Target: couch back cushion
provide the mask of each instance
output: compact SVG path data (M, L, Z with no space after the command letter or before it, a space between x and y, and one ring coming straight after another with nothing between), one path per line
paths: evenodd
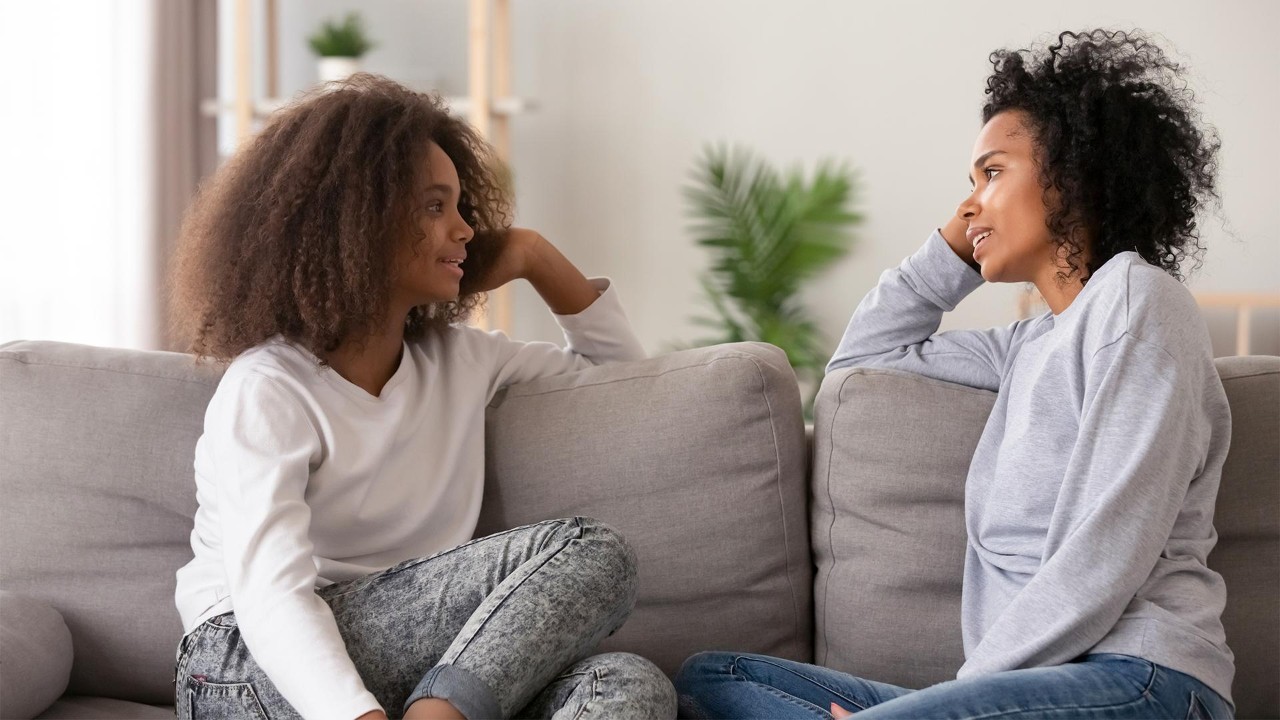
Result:
M57 343L23 342L0 347L0 587L39 599L61 612L72 634L74 658L68 692L171 705L174 656L182 627L173 602L176 570L191 559L189 535L196 506L192 465L194 446L202 428L204 410L221 374L181 354L115 350Z
M811 660L812 574L808 542L804 432L795 377L781 352L768 346L745 344L693 350L509 388L495 399L487 422L489 471L481 533L557 516L590 515L612 523L626 534L638 551L642 586L630 621L605 646L637 651L673 672L687 653L714 647L757 650L802 660ZM74 661L68 693L171 704L174 655L182 630L173 600L176 570L191 559L189 540L196 505L191 463L205 408L222 373L216 366L197 366L188 355L21 341L0 347L0 589L36 597L62 614L73 636Z
M953 678L964 659L959 626L961 581L966 539L963 514L964 485L969 462L996 395L891 370L854 368L831 373L824 381L815 408L815 445L811 476L813 498L811 528L815 561L815 655L818 663L867 678L917 688ZM1280 650L1275 639L1280 636L1280 431L1280 357L1225 357L1216 361L1232 409L1233 434L1214 517L1220 540L1208 561L1225 579L1229 595L1223 619L1229 644L1236 656L1237 673L1233 689L1239 717L1280 717Z
M960 584L966 544L963 514L964 485L970 458L994 401L995 394L890 370L854 368L827 374L815 403L811 531L815 565L815 657L819 664L878 681L916 689L953 677L963 660L959 615Z
M1215 510L1215 524L1220 540L1208 559L1210 566L1223 575L1229 593L1223 618L1228 644L1235 654L1236 668L1233 692L1239 718L1258 717L1280 718L1280 356L1221 357L1216 362L1231 408L1233 434Z
M812 571L806 507L806 442L796 378L783 353L772 346L744 343L679 352L638 363L604 366L510 388L490 406L487 423L486 491L479 531L483 534L543 519L575 515L593 516L617 527L635 548L640 562L637 606L627 624L601 647L641 653L671 675L688 655L701 650L724 649L766 653L807 662L812 659Z

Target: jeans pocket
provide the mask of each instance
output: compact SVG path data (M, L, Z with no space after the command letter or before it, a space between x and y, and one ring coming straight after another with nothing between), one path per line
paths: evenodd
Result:
M212 682L201 676L189 676L187 680L187 711L191 720L227 720L245 718L255 718L259 720L268 720L268 716L251 684L247 682L233 683Z
M1186 720L1212 720L1212 716L1201 700L1196 692L1192 691L1190 694L1190 702Z

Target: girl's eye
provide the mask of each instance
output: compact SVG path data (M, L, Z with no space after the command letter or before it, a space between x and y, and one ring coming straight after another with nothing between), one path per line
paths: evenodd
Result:
M986 168L983 172L985 176L988 181L992 180L995 176L1001 172L1001 169L991 168Z
M428 209L431 212L436 212L434 213L442 212L443 208L443 202L436 201L429 204Z

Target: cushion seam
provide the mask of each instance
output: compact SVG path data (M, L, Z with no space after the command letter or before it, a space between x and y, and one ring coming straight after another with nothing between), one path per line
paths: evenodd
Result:
M761 382L761 394L765 401L769 414L770 428L775 449L776 471L775 485L778 495L781 513L787 581L792 596L794 629L793 636L799 638L801 624L799 602L795 587L790 549L789 530L787 521L782 479L783 470L777 426L771 402L766 391L768 382L757 358L747 357L755 366Z
M83 370L97 372L105 372L122 375L168 380L196 385L207 386L209 381L201 379L177 377L111 368L53 362L43 361L34 361L14 356L0 356L0 361L10 361L29 366L63 368Z
M759 371L758 358L748 354L735 354L718 355L703 362L675 368L671 368L655 373L603 380L569 387L557 388L531 392L526 392L513 396L509 394L504 398L504 403L527 397L536 397L586 388L603 386L632 380L657 378L676 372L703 368L716 362L732 359L744 359L756 364ZM506 387L514 388L528 383L520 383ZM584 368L581 372L592 368ZM594 367L607 367L603 365Z

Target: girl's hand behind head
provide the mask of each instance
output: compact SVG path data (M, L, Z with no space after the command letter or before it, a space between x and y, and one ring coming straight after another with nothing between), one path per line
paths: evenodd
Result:
M472 250L487 252L492 255L485 271L478 276L471 278L465 289L466 292L488 292L515 280L527 277L529 268L536 255L538 246L546 241L538 232L524 228L509 228L503 232L477 237L472 244ZM482 244L487 246L483 248L475 247ZM465 263L462 268L467 271Z

